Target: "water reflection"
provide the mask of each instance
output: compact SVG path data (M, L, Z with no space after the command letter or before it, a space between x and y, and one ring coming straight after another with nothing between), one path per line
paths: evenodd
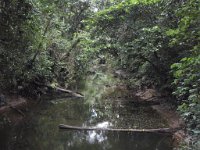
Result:
M0 138L2 135L8 138L6 140L9 145L4 145L4 149L0 150L171 150L171 138L172 137L158 134L140 133L123 132L101 131L87 131L83 132L79 131L64 131L58 129L58 124L62 123L71 125L82 126L89 126L103 128L116 128L116 126L127 128L137 125L137 121L144 124L149 128L152 124L146 124L145 120L142 119L147 112L150 120L152 120L155 118L149 116L153 116L155 115L147 110L142 113L142 109L140 110L127 107L130 105L123 105L127 109L122 110L114 105L109 106L105 105L89 105L85 104L84 100L76 100L72 99L64 100L57 100L57 104L46 103L36 110L35 110L29 114L22 124L15 128L1 131ZM93 115L95 111L97 115ZM99 106L100 108L96 107Z
M103 131L98 131L92 130L94 131L88 131L87 134L86 138L87 142L91 143L89 144L94 144L95 142L100 143L101 143L107 140L108 138L105 134L105 132ZM96 128L103 128L101 129L105 128L108 128L114 125L111 125L113 124L107 121L99 123L95 126L93 127Z
M117 84L121 82L116 79L112 79L112 75L101 73L96 74L98 75L93 76L89 76L86 83L87 83L85 87L82 92L85 96L84 105L88 105L89 109L90 115L86 121L84 123L85 126L92 126L96 125L96 123L104 121L108 121L112 123L113 127L118 128L158 128L167 127L165 121L154 111L149 107L134 107L132 102L129 100L125 98L119 98L120 95L121 97L123 92L119 89L113 88Z
M108 139L107 136L106 137L104 133L103 135L103 131L88 131L88 135L86 137L86 141L90 143L90 144L94 144L95 142L100 143L101 143Z
M104 85L107 84L112 85L114 82L111 77L100 74L93 80L89 79L86 86L84 93L86 97L84 100L70 99L60 99L49 102L45 102L41 106L29 113L22 123L14 128L5 128L0 131L0 138L3 142L0 141L0 150L171 150L171 137L169 136L159 134L122 132L100 131L87 131L83 132L77 131L65 131L57 129L59 124L65 124L79 126L89 126L103 128L149 128L166 127L165 123L159 115L150 108L146 107L133 107L132 104L127 101L115 98L105 98L102 96L107 90Z
M172 137L166 136L161 136L163 135L144 133L145 134L135 133L114 132L97 131L99 132L94 131L90 131L88 132L76 132L72 134L76 136L73 136L71 140L67 140L67 145L64 150L89 150L87 149L94 150L172 150L172 147L170 147L170 138ZM71 131L70 131L65 134L70 134Z

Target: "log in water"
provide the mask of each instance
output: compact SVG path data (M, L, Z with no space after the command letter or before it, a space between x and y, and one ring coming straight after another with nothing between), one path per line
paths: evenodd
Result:
M62 124L60 124L59 127L59 129L74 130L93 130L108 131L126 132L143 132L158 133L166 133L170 134L179 130L179 128L166 128L150 129L128 129L112 128L105 128L89 127L83 127L73 126Z

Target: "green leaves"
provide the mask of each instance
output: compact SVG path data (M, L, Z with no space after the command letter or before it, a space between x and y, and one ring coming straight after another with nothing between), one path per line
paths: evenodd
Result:
M88 30L91 34L91 38L94 42L90 48L98 50L102 53L108 53L114 57L118 61L116 66L119 68L123 68L130 72L134 81L138 81L140 86L142 85L151 86L162 87L175 88L173 93L177 98L177 102L181 105L179 108L189 123L194 124L193 120L198 123L199 114L197 109L199 104L200 94L200 73L199 69L200 63L199 42L200 38L200 8L199 10L200 4L199 0L174 1L163 1L145 0L141 1L135 0L127 0L100 11L98 11L88 22Z
M12 1L7 7L2 0L0 5L6 8L1 8L0 13L2 17L0 21L1 32L0 47L0 66L3 76L0 81L5 80L5 83L15 84L16 78L19 79L17 84L26 83L30 81L38 79L65 86L65 83L72 83L87 71L90 61L99 55L104 55L108 56L114 60L115 67L124 69L131 74L132 79L138 86L159 87L174 88L174 94L180 103L179 110L182 112L189 124L199 123L200 76L200 72L199 68L200 64L200 7L199 0L189 0L181 1L169 0L165 1L155 0L126 0L122 1L118 0L98 1L50 0L31 0L25 3L18 0ZM199 134L198 129L191 129L195 135Z
M200 72L199 68L200 64L200 55L199 50L197 51L196 52L197 48L196 48L192 50L194 52L189 56L182 59L181 59L179 63L176 63L171 66L175 79L173 83L175 87L176 87L174 92L173 93L178 99L185 102L179 106L179 111L182 112L182 115L186 121L186 122L188 126L188 130L191 131L191 135L199 140L200 136L200 127L195 125L197 125L200 123L200 87Z
M2 66L0 66L1 70L5 75L5 79L4 77L0 79L6 83L16 80L18 85L14 85L14 88L22 84L31 84L33 80L35 80L39 78L44 81L49 82L53 81L58 82L63 85L67 82L73 81L78 78L77 74L81 75L86 63L83 66L80 62L80 56L84 54L82 50L84 46L80 44L79 33L83 31L84 25L83 21L90 13L88 2L68 0L67 1L61 0L62 1L54 0L28 0L26 1L12 0L8 2L2 1L0 3L4 11L0 11L0 16L2 16L0 23L0 27L5 23L9 24L4 25L7 29L0 31L1 36L0 41L0 47L3 47L2 54L0 50L1 59L0 59ZM4 47L1 43L1 38L4 39L4 35L6 35L5 39L9 39L14 44ZM13 87L14 82L7 86L9 87ZM4 4L10 5L8 7ZM6 77L8 73L10 76ZM8 30L11 33L7 33Z

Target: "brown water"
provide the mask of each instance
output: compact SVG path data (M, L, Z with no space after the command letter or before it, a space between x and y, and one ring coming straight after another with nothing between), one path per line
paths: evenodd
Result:
M171 143L171 136L153 133L144 133L122 132L100 131L66 131L57 129L59 124L64 124L80 126L92 126L110 128L154 128L167 127L165 121L154 111L149 107L134 107L130 101L125 99L112 98L114 97L106 98L102 95L109 90L104 86L107 85L111 86L115 84L115 82L113 78L107 75L101 74L97 76L92 76L87 79L86 85L82 92L84 93L86 99L57 99L49 101L44 101L43 104L38 107L27 114L26 118L19 124L14 127L5 126L0 128L0 150L172 150Z

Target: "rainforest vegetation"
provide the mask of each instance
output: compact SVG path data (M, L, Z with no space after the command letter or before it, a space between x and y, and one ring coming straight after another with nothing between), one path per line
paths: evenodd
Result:
M174 99L173 104L186 122L188 134L192 137L191 149L199 149L200 131L200 0L0 0L0 92L8 91L28 97L36 97L40 94L44 94L46 89L44 85L48 85L66 88L70 88L82 81L87 74L94 60L99 59L106 61L110 61L113 68L123 70L129 74L127 84L129 87L139 89L147 87L156 88L160 93L165 93Z

